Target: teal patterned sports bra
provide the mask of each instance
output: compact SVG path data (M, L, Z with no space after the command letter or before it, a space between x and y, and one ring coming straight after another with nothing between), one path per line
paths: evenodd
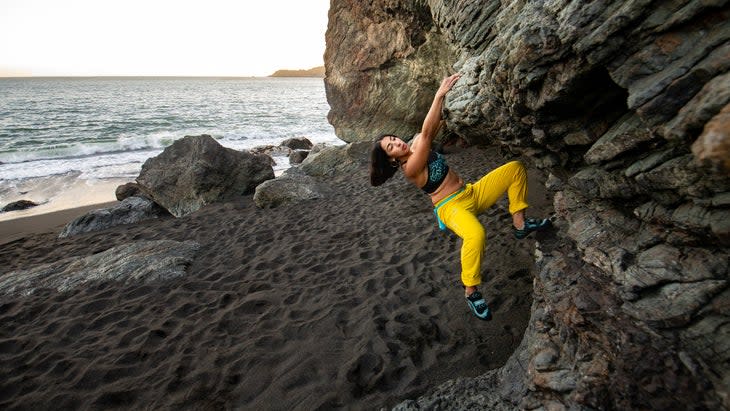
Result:
M422 188L422 190L429 194L433 193L443 182L448 174L449 170L449 167L444 156L434 151L430 151L427 162L428 176L426 184Z

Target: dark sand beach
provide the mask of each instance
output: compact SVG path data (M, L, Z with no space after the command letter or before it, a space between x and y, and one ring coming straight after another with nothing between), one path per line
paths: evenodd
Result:
M62 239L56 237L71 215L63 212L0 223L0 275L76 256L88 256L116 246L142 240L193 240L202 245L184 277L146 284L98 283L64 292L41 290L30 296L0 295L0 409L303 409L379 409L416 396L449 379L478 375L503 364L523 337L531 302L534 238L518 241L513 236L505 198L481 217L489 236L481 288L495 313L492 322L481 322L469 313L459 281L459 238L437 228L428 197L399 177L382 187L370 188L365 168L354 175L328 180L339 190L339 197L259 210L249 195L233 202L212 205L185 217L160 219ZM472 181L506 161L492 149L470 148L447 156L465 180ZM552 207L537 171L530 171L529 216L548 215Z
M26 217L22 217L6 221L0 221L0 245L20 239L26 238L34 234L59 233L68 222L86 213L95 209L107 207L114 205L114 202L103 203L83 206L37 215Z

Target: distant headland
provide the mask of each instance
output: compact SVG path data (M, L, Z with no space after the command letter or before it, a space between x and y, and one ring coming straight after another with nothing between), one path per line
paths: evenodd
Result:
M284 69L282 70L278 70L268 77L316 77L325 78L325 66L320 66L305 70L288 70Z

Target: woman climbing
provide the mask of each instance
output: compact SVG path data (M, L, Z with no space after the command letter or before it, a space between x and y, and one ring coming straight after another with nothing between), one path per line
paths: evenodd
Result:
M432 143L440 127L443 102L446 94L459 79L459 73L443 79L423 123L421 132L415 135L410 145L394 135L386 134L376 140L371 153L370 177L372 186L379 186L393 176L398 169L402 170L406 179L430 195L436 217L442 230L448 228L463 240L461 251L461 279L464 286L467 303L473 313L479 318L485 320L491 319L491 313L485 300L476 287L481 284L481 262L485 244L485 230L476 216L490 207L507 191L515 238L522 239L532 232L546 228L551 224L548 219L526 219L524 213L526 208L527 182L525 167L517 160L496 168L474 183L465 183L453 169L448 166L444 157L431 149Z

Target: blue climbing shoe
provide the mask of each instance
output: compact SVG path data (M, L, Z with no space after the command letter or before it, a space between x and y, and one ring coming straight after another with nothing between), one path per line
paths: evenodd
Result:
M529 218L525 220L523 229L514 229L514 234L517 239L523 239L528 236L531 232L536 231L540 231L550 227L552 224L549 219L535 219Z
M472 294L466 297L467 302L471 310L475 316L482 320L488 321L492 319L491 312L485 300L479 291L474 291Z

